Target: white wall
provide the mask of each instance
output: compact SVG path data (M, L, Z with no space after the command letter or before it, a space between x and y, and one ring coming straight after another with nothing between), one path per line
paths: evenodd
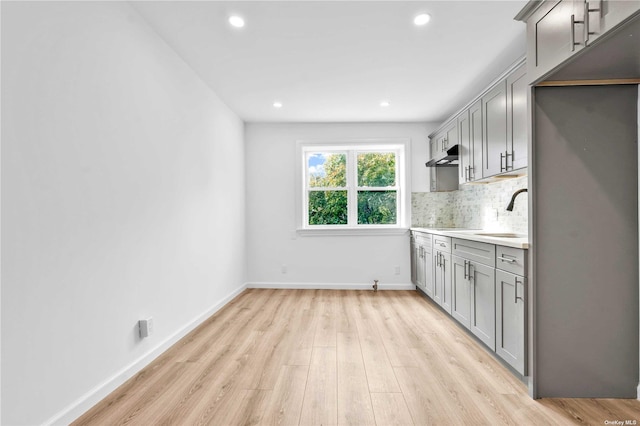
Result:
M177 338L241 289L245 281L244 125L148 27L128 4L121 2L2 2L2 398L2 425L37 424L49 421L68 422ZM155 334L142 342L137 335L137 320L149 316L155 317Z
M348 139L387 138L407 138L411 140L411 150L408 163L413 190L425 191L428 187L426 163L427 151L427 135L437 126L423 123L361 123L301 124L262 124L254 123L245 125L247 189L248 285L270 285L275 283L287 286L314 286L318 284L371 284L374 279L379 279L381 286L405 285L410 283L409 248L408 235L384 236L297 236L295 232L296 226L295 165L297 140L322 140L331 141ZM400 274L395 276L395 266L400 266ZM282 265L286 265L286 273L282 272Z

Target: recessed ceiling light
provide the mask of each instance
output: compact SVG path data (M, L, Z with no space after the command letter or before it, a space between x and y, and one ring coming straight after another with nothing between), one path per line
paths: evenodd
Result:
M430 21L431 17L429 14L423 13L425 14L420 14L415 17L414 20L414 24L417 26L423 26L427 24Z
M381 101L380 104L381 107L388 107L390 106L390 102L388 101Z
M277 101L276 100L273 104L273 107L276 108L282 108L283 104L281 102Z
M236 15L231 15L228 20L229 22L233 27L240 28L244 27L245 23L244 19L240 16Z

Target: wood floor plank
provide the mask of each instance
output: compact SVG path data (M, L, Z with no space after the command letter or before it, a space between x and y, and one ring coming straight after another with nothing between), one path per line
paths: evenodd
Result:
M304 397L302 411L300 421L300 425L337 425L337 355L335 347L316 346L313 350Z
M378 332L373 319L356 319L358 334L370 392L401 392L392 366L387 354L384 344Z
M322 293L320 297L320 316L316 327L316 331L313 345L316 346L336 347L337 321L337 314L338 300L334 290L329 290Z
M478 425L603 425L605 420L640 420L640 401L615 399L530 399L524 385L481 344L436 305L414 291L265 290L251 289L244 292L73 423L77 425L196 425L205 424L230 426L249 424L273 425L355 424Z
M338 333L337 340L337 385L338 407L338 425L375 425L375 418L364 365L358 335L354 333Z
M265 407L262 419L260 424L267 425L281 425L285 426L294 425L298 425L300 418L309 370L309 366L286 365L281 367L277 382Z
M400 426L409 426L414 424L402 393L372 393L371 396L377 425Z

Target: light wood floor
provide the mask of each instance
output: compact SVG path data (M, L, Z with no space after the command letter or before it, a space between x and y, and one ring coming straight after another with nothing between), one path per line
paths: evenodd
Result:
M433 304L413 291L254 290L246 291L76 421L76 425L156 424L171 425L213 424L217 425L271 424L294 425L495 425L512 424L519 425L604 424L605 420L640 420L640 400L553 399L532 400L527 396L526 387Z

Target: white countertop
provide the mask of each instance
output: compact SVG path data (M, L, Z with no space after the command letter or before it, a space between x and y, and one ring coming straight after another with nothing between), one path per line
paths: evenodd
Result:
M412 227L410 231L422 232L450 237L470 240L505 246L522 249L528 249L530 245L526 235L478 230L458 228L422 228Z

